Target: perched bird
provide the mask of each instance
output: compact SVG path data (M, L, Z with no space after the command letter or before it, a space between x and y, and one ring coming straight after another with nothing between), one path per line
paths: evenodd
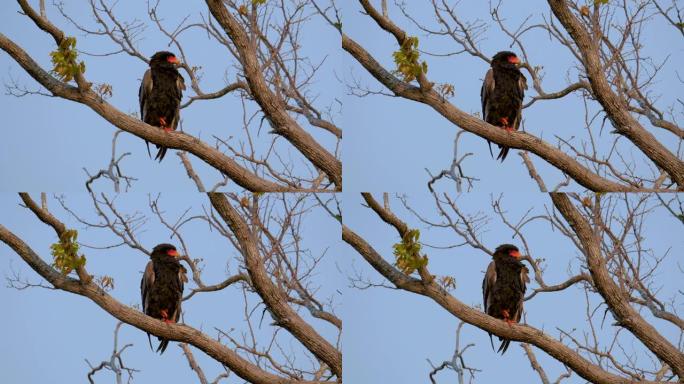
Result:
M185 268L179 263L179 254L174 246L170 244L158 244L154 248L144 272L141 282L142 308L146 315L159 319L167 323L176 323L180 317L182 296L184 284L187 280ZM168 345L169 340L159 337L160 343L156 351L163 353ZM152 348L149 332L148 339Z
M141 120L148 124L161 128L168 132L177 128L179 121L182 92L185 88L184 80L177 69L179 61L173 53L165 51L159 51L152 56L149 64L150 68L144 74L139 90L139 97ZM167 148L157 144L158 151L154 159L160 161L164 158ZM148 154L151 158L149 144L146 140Z
M527 274L528 270L520 260L521 255L517 247L510 244L502 244L496 248L492 261L488 266L483 282L483 300L485 312L490 316L501 319L510 324L519 322L522 316L524 295L529 278ZM497 352L505 353L511 341L500 337L501 344Z
M514 52L504 51L498 53L492 58L491 67L486 74L481 90L482 116L487 123L500 127L508 131L518 130L521 122L521 116L524 91L527 87L527 80L518 68L520 61ZM508 147L499 144L500 152L496 159L504 161L509 151ZM491 142L488 140L489 149L492 156Z

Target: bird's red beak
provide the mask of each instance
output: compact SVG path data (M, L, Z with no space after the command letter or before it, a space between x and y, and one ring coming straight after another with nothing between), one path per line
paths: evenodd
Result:
M521 256L520 252L518 251L513 251L509 252L509 255L515 258L520 258Z
M179 255L179 253L175 250L169 250L168 252L167 250L167 255L175 257L178 257Z
M174 64L179 64L180 62L177 57L173 56L169 56L167 59L168 62Z
M508 62L516 65L520 63L520 59L516 56L509 56L508 58Z

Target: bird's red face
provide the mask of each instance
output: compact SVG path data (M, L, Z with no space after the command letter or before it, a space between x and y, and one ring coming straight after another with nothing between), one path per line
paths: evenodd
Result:
M172 257L178 257L179 255L179 254L176 249L171 249L166 252L167 254L168 255Z
M507 57L507 60L509 63L517 65L520 64L520 60L517 56L513 55Z
M515 250L511 250L510 252L509 250L509 255L512 257L517 259L521 257L521 255L519 251Z
M166 60L167 60L167 62L174 64L179 64L180 62L177 57L173 56L168 56Z

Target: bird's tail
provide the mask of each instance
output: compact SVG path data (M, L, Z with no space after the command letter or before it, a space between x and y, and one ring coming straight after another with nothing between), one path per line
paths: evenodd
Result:
M500 346L497 351L497 353L501 353L503 355L506 351L508 348L510 344L510 340L505 338L499 337L499 339L501 342Z
M151 350L154 350L154 348L152 347L150 334L148 333L147 332L148 342ZM490 337L491 339L491 334Z
M150 150L149 143L146 139L145 141L146 145L148 154L148 157L151 158L151 154Z
M501 160L501 162L503 162L507 156L508 153L510 148L508 147L499 145L500 150L501 149L498 156L497 155L497 160ZM490 150L491 152L491 148L490 146Z
M155 160L157 160L160 162L162 161L167 151L167 148L162 146L157 145L158 151L155 157Z
M489 147L489 151L492 158L493 158L493 154L491 145L491 141L487 140L488 145Z
M160 343L156 351L160 353L160 355L163 354L167 347L169 343L169 341L170 340L159 337L158 336L158 341L159 339Z

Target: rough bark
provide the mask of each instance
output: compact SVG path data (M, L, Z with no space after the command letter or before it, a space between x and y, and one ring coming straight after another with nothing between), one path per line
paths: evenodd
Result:
M278 325L286 329L317 357L327 364L335 375L341 379L342 375L342 355L338 350L322 337L287 304L287 298L268 276L254 237L248 225L231 205L223 194L215 193L208 193L213 207L229 226L234 234L240 246L251 281L253 286L268 308Z
M592 230L591 226L574 206L567 195L560 193L551 193L551 198L555 206L577 235L583 247L583 251L590 271L594 286L605 301L619 325L627 329L633 334L651 351L670 366L675 374L684 380L684 354L668 341L629 304L629 300L611 278L606 266L606 262L601 254L600 241L596 233Z
M314 140L312 136L300 127L296 122L286 111L286 106L269 88L263 76L253 43L248 35L238 22L226 9L220 0L207 0L206 2L213 16L219 23L235 45L236 49L239 54L244 72L252 94L271 124L275 132L290 141L303 155L324 172L336 186L338 190L342 190L342 163Z

